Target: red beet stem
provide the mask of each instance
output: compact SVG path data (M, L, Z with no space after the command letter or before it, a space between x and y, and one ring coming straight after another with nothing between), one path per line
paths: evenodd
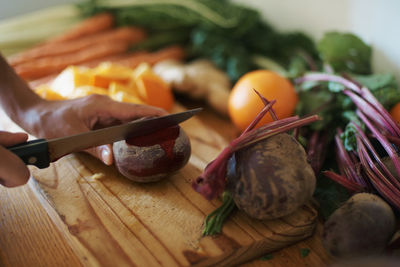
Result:
M254 128L264 116L265 114L271 110L272 106L272 105L276 103L276 100L273 100L264 105L266 106L259 112L255 118L242 133L241 135L242 135L254 129ZM257 91L254 92L258 93Z
M261 99L265 106L269 104L271 102L269 101L257 91L258 90L253 89ZM271 107L269 111L271 116L274 121L277 121L278 119L278 118L273 108Z
M352 192L362 192L364 191L364 187L348 179L348 178L335 173L336 172L328 171L323 171L322 173L327 177L336 182L340 184Z

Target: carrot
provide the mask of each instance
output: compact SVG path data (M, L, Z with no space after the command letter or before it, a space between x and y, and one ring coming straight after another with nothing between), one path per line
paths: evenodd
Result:
M90 47L83 49L72 54L65 54L57 56L45 57L35 60L20 64L14 67L14 68L18 75L27 80L36 79L52 74L57 73L61 71L65 68L70 65L76 65L93 60L104 57L119 54L127 51L129 44L125 42L117 42L109 41L107 42L99 43Z
M92 46L90 50L81 51L72 55L65 55L53 57L47 57L19 65L15 67L16 72L24 79L35 79L28 83L33 87L45 83L66 67L70 65L77 65L89 67L95 67L102 62L108 61L128 67L133 68L137 67L140 63L145 62L152 65L163 60L170 59L180 60L184 59L185 55L184 49L180 46L171 46L154 52L140 51L128 54L125 53L128 48L128 45L124 46L120 44L109 43L101 45ZM45 77L51 75L46 79Z
M63 42L59 43L50 43L37 47L31 49L11 57L8 59L11 66L15 66L34 59L65 54L70 53L76 52L99 43L110 41L119 42L126 42L130 44L136 43L143 40L146 36L146 35L143 29L135 27L123 27L114 29L103 32L81 37L81 38L73 40Z
M95 15L84 20L80 24L66 32L58 36L46 41L46 43L58 43L76 39L80 38L84 36L100 32L112 28L114 23L114 19L111 13L101 13L96 15Z
M124 53L120 53L122 54L117 54L103 57L88 61L85 62L81 64L78 65L81 66L88 67L90 68L97 67L100 63L105 62L116 62L124 59L133 54ZM140 55L147 54L149 53L145 51L141 51L139 52L135 52L135 54L139 56Z
M115 63L129 67L134 68L140 64L140 63L145 62L151 65L166 59L172 59L181 60L185 58L185 51L181 46L175 45L174 46L170 46L154 52L142 53L134 53L120 60L115 61Z

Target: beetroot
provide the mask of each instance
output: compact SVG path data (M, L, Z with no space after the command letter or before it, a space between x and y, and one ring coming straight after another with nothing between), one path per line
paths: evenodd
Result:
M227 188L231 193L234 201L238 208L244 211L250 216L257 219L276 219L292 213L310 199L315 189L316 181L314 173L307 159L304 149L292 136L285 133L281 133L244 148L236 152L234 156L228 163L228 181Z
M114 143L113 150L115 164L120 173L129 179L138 182L150 182L157 181L166 177L185 166L189 159L191 152L191 148L190 141L187 135L180 126L173 126L152 133L148 135L135 137Z
M322 238L323 246L332 256L340 258L346 258L376 256L383 253L391 238L395 231L396 225L396 220L395 215L391 207L382 199L378 195L367 193L358 193L354 195L331 215L324 225L324 229Z

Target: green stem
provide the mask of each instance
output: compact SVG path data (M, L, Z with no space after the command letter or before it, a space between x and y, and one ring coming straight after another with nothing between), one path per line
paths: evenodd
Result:
M205 236L209 235L213 235L221 233L223 225L223 224L228 217L234 209L236 206L233 200L232 194L227 191L224 191L223 196L223 201L222 205L215 210L206 217L204 224L203 235Z

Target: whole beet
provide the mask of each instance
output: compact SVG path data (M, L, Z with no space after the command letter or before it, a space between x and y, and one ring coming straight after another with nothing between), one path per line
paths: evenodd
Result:
M334 212L329 218L324 225L323 236L323 245L331 255L340 258L349 258L378 255L383 251L390 240L395 230L395 216L391 208L386 202L376 195L367 193L359 193L354 195L343 205Z
M293 212L309 200L314 192L316 183L315 175L307 160L306 154L302 146L291 136L285 133L282 133L271 137L236 152L229 162L228 167L228 189L232 194L234 201L238 208L242 210L252 217L258 219L273 219L285 216Z

